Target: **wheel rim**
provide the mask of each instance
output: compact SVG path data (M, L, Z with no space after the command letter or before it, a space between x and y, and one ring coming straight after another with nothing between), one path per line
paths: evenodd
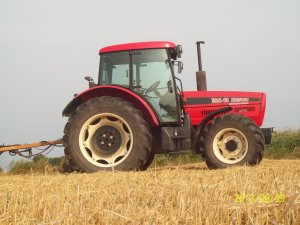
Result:
M87 120L82 127L80 131L79 138L79 143L80 149L84 157L91 163L99 167L113 167L118 165L124 161L127 158L131 151L133 142L133 135L130 127L126 121L121 117L117 115L110 113L102 113L94 116Z
M216 157L222 162L228 164L235 164L243 160L248 151L248 143L247 139L243 133L240 130L232 128L226 128L218 132L213 141L213 151Z

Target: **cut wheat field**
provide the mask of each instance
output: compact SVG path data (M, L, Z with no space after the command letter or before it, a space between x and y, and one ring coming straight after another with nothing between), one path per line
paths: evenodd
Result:
M244 166L219 170L207 170L204 162L192 164L157 167L151 167L147 172L102 172L91 174L56 174L6 175L0 175L0 224L138 224L245 224L300 224L300 160L269 160L265 159L259 166L251 167Z

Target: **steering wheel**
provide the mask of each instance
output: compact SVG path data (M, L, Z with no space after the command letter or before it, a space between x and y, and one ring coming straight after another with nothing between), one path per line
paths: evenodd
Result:
M158 93L159 96L159 93L157 89L157 88L160 83L160 81L156 81L156 82L152 84L149 88L146 89L145 94L148 94L150 92L154 92L156 95Z

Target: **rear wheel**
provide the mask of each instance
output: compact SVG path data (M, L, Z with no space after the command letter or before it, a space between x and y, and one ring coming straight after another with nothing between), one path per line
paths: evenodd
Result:
M142 167L142 170L147 170L147 169L152 163L154 159L155 155L155 154L160 153L165 153L162 149L162 145L160 135L161 137L160 129L157 129L152 131L152 148L148 157L145 163Z
M148 158L145 163L141 168L141 170L147 170L148 168L152 163L154 159L155 155L153 152L151 152L148 157Z
M264 139L260 129L252 120L244 116L233 114L228 114L215 118L204 130L203 144L204 152L204 156L206 159L207 166L212 169L219 168L223 168L236 165L254 165L259 164L262 158L264 150Z
M73 159L70 154L70 152L68 148L65 148L64 151L66 159L66 161L63 165L62 172L68 173L75 172L80 172L81 170Z
M140 170L145 163L149 154L151 147L151 136L147 122L144 119L141 112L134 107L131 103L125 101L120 98L106 96L102 97L94 98L79 106L76 110L70 117L68 122L65 128L64 145L68 154L67 157L75 168L80 167L83 171L92 172L100 170L107 170L113 168L117 170Z

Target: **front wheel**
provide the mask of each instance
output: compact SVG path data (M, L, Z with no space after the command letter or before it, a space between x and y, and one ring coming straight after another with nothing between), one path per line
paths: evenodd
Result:
M259 164L262 159L263 153L265 148L264 143L264 138L258 126L250 119L244 116L235 114L226 114L215 119L204 129L203 144L204 152L204 156L206 159L206 164L210 169L223 168L236 165L254 165Z
M145 163L150 152L151 146L151 135L148 124L143 117L142 113L130 103L125 101L120 98L106 96L94 98L79 106L71 116L65 128L64 145L67 150L68 155L68 160L84 171L89 172L94 172L100 170L114 169L119 170L141 170Z

